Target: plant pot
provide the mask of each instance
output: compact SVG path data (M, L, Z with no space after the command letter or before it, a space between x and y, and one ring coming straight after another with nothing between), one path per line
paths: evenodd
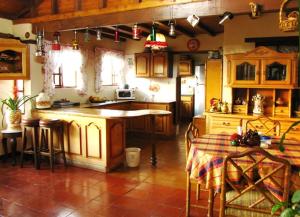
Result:
M21 115L22 115L20 110L13 110L8 109L5 113L5 119L7 126L7 130L15 131L17 130L21 130L21 124L20 126L21 120Z

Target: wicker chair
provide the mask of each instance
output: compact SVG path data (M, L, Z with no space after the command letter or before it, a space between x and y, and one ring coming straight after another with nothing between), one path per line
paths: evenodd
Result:
M190 178L190 174L191 173L187 172L187 183L186 202L186 216L189 216L190 208L190 207L195 205L191 205L190 195L191 193L191 184L195 184L196 186L196 200L199 200L200 198L200 184L198 184L197 180L192 179ZM200 136L200 132L198 128L191 122L188 127L187 131L185 133L186 154L186 158L188 158L188 156L191 146L192 139Z
M276 136L280 136L280 122L278 121L273 120L265 116L260 116L257 118L252 120L248 120L246 123L246 132L250 129L259 131L266 135Z
M267 152L259 147L251 148L242 153L229 154L225 159L224 162L222 174L222 182L220 204L220 213L219 217L230 216L264 217L271 216L271 209L274 204L280 201L287 201L289 193L289 189L291 166L287 160L271 155ZM240 181L243 180L242 185L237 185L236 178L232 178L232 170L238 173L241 177ZM257 171L257 176L254 175L253 171ZM246 159L247 163L242 164ZM279 216L277 212L275 216Z

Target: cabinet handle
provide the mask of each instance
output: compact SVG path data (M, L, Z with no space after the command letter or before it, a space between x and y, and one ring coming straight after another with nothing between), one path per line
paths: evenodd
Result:
M294 127L290 129L293 131L299 131L299 128Z
M263 126L261 124L260 126L256 125L255 128L259 129L263 129Z
M281 113L285 112L283 111L285 110L280 110Z
M223 125L226 126L230 126L230 123L228 122L223 122Z

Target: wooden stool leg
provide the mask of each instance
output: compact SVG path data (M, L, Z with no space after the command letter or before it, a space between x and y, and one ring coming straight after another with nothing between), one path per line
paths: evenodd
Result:
M62 127L60 130L60 135L61 143L60 141L61 145L61 150L64 163L64 166L67 167L67 163L65 153L64 144L63 129Z
M22 132L22 145L21 152L20 163L20 167L23 168L24 154L24 150L26 150L27 144L27 136L26 134L27 130L25 126Z
M2 138L2 144L5 155L3 159L3 162L7 162L6 161L8 157L8 154L7 141L8 143L7 138Z
M32 141L34 156L34 164L36 169L39 169L39 164L38 149L38 128L36 127L34 127L32 131Z
M53 141L53 130L51 129L50 128L48 133L47 131L47 134L46 133L48 140L49 153L50 165L51 171L54 172L54 167L53 163L54 159L53 160L54 156L54 152ZM50 134L49 136L48 134L49 132Z
M200 200L200 190L201 192L200 187L201 187L200 184L197 183L196 188L196 200Z

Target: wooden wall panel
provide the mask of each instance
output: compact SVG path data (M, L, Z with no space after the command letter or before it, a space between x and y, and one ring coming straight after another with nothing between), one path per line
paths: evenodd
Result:
M75 121L72 121L67 124L67 134L68 138L67 142L68 148L67 153L70 154L78 155L82 155L82 130L80 125Z
M49 0L48 1L44 1L40 4L38 6L36 9L37 16L42 16L46 15L51 14L51 1Z
M94 158L101 159L102 157L101 148L102 150L101 132L101 128L96 124L92 122L86 126L86 157L89 158Z
M82 1L81 6L82 6L82 10L89 10L96 9L100 6L99 5L100 0L90 0L86 1Z

